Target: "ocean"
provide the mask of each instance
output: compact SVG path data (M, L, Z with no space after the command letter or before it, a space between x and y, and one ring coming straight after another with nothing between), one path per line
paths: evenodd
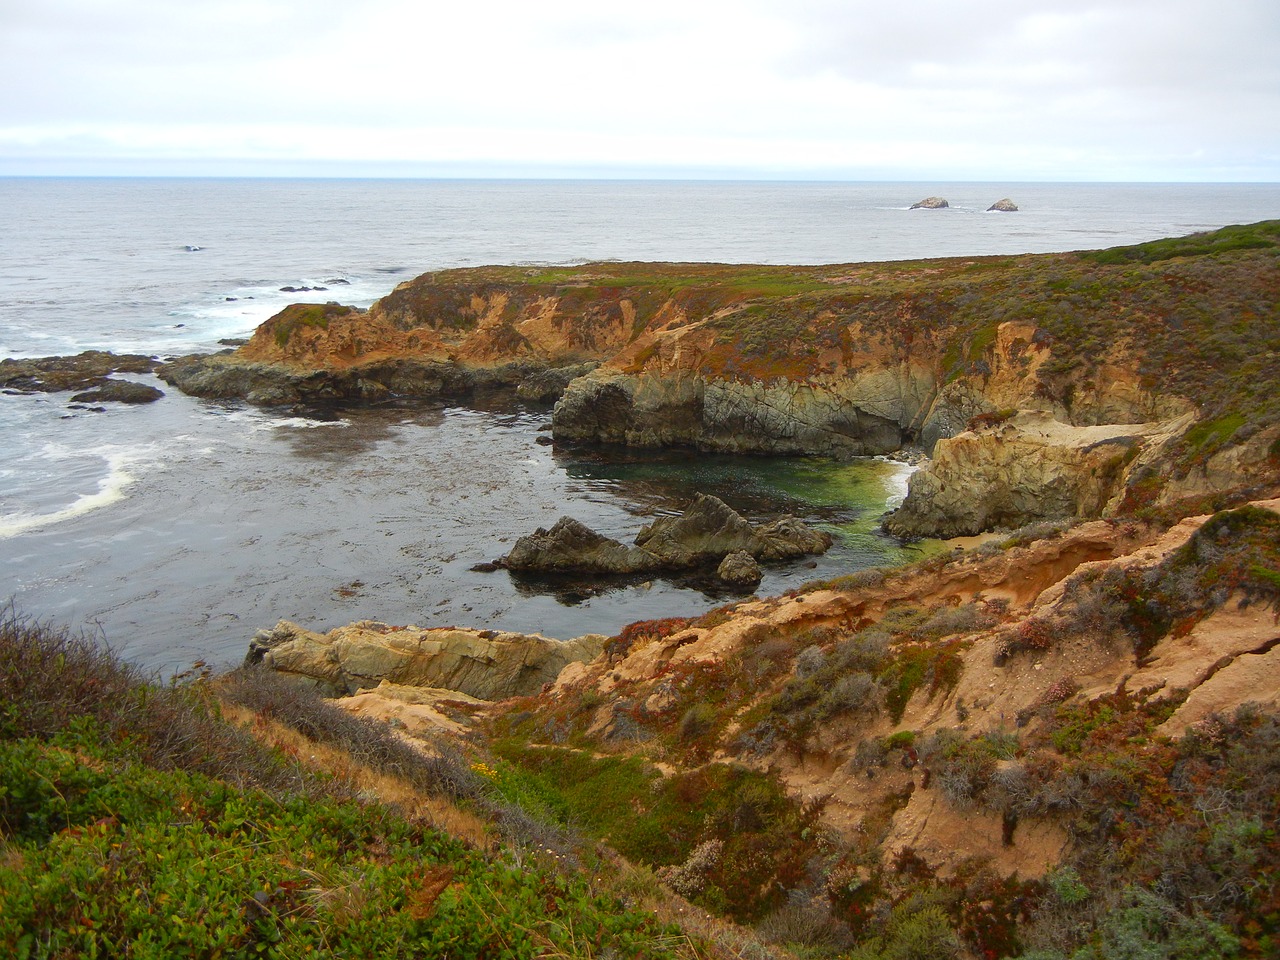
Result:
M66 395L0 395L0 595L21 613L98 635L123 655L160 671L181 670L198 658L222 665L240 659L253 632L284 617L321 630L359 619L541 631L557 637L615 630L634 619L699 613L729 599L703 584L679 582L540 584L469 568L505 553L516 537L569 513L607 534L629 540L652 516L676 510L696 489L716 493L753 519L791 511L835 532L838 545L815 565L793 564L769 571L762 593L916 554L876 532L876 518L904 492L905 468L889 462L711 457L688 452L560 451L536 443L550 412L491 397L470 406L418 403L348 411L324 420L189 398L167 388L157 404L95 412L68 410ZM1097 248L1280 216L1280 185L1191 185L121 179L0 178L0 357L42 356L100 349L168 356L219 349L219 340L242 337L290 301L330 299L364 307L403 281L428 270L494 263L563 264L602 260L834 263ZM951 202L946 210L908 210L910 204L932 194ZM1003 196L1019 204L1018 213L986 212Z

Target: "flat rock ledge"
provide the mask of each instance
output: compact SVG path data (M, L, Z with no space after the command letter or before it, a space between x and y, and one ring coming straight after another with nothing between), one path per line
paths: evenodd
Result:
M546 573L628 574L673 572L720 563L731 554L741 553L756 561L776 561L825 552L833 542L829 534L815 530L790 515L764 525L752 525L715 496L699 494L681 516L661 518L641 529L632 547L597 533L573 518L563 516L553 527L522 537L499 565L517 572Z
M20 394L38 392L47 393L81 391L70 398L72 403L120 402L129 404L148 403L160 399L165 394L154 387L112 376L121 373L150 373L162 363L153 357L131 354L120 355L101 351L86 351L77 355L22 359L0 359L0 388L6 392Z
M320 635L283 619L270 630L262 630L251 640L245 666L258 665L316 686L329 695L344 696L376 688L384 682L411 687L442 688L487 701L535 694L557 678L568 663L592 661L602 650L607 638L595 633L563 642L537 635L458 628L423 628L362 621Z
M370 403L398 397L427 398L465 396L488 389L516 389L523 399L543 403L554 402L571 380L593 369L593 364L579 364L556 367L540 361L521 360L489 365L469 365L455 361L408 357L387 359L338 369L296 367L283 364L245 361L232 353L185 356L157 369L158 377L187 394L207 399L242 399L261 406L341 402Z

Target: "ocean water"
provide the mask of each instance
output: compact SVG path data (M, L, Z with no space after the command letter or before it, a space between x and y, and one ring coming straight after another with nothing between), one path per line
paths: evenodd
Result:
M726 600L697 582L539 583L469 571L472 564L504 554L516 537L568 513L613 536L628 539L652 516L677 510L695 489L718 493L753 519L792 511L837 533L837 547L811 567L799 563L771 571L761 589L768 592L911 555L875 532L877 516L904 490L904 469L881 461L834 462L618 452L564 453L535 443L550 415L496 397L466 407L424 403L349 411L324 421L184 397L166 387L167 397L154 405L95 413L68 409L66 395L0 396L0 596L28 614L99 633L125 655L164 671L200 658L223 664L239 659L252 632L284 616L320 630L361 618L543 631L552 637L612 631L633 619L697 613ZM1280 216L1280 185L906 184L48 179L0 179L0 357L45 356L93 348L164 356L217 349L221 339L241 337L290 301L330 299L363 306L425 270L491 263L569 263L608 260L828 263L1095 248ZM948 198L949 210L909 211L909 204L931 194ZM987 213L986 206L1007 195L1022 207L1018 214ZM328 289L290 294L284 286Z

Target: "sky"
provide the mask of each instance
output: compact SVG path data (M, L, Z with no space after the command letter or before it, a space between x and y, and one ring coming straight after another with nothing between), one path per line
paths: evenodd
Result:
M1280 181L1280 0L650 0L638 5L589 0L196 0L0 0L0 175L106 174L694 178L1004 181Z

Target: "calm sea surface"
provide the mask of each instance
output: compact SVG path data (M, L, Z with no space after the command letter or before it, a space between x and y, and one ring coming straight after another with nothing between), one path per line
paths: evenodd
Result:
M346 412L336 421L305 420L235 404L195 401L166 388L168 396L152 406L92 413L67 409L66 395L0 396L0 597L31 615L98 632L126 656L167 671L202 657L221 664L239 659L252 632L284 616L322 630L356 619L536 630L558 637L615 629L634 619L696 613L726 600L684 583L542 585L468 570L472 564L504 554L515 538L568 512L610 535L629 540L651 516L678 509L694 490L714 491L753 519L792 511L836 532L838 546L812 569L799 564L770 571L765 592L911 555L875 532L876 518L904 488L903 469L877 460L842 463L711 457L686 453L566 455L534 442L549 413L494 398L469 407L423 404ZM366 306L401 281L431 269L494 263L571 263L606 260L826 263L1097 248L1280 216L1280 185L905 184L74 179L0 179L0 357L44 356L95 348L166 355L217 349L219 339L244 336L289 301L315 298ZM931 194L949 199L947 211L909 211L909 204ZM984 212L1002 196L1021 206L1015 215ZM328 288L305 296L280 291L283 286Z

